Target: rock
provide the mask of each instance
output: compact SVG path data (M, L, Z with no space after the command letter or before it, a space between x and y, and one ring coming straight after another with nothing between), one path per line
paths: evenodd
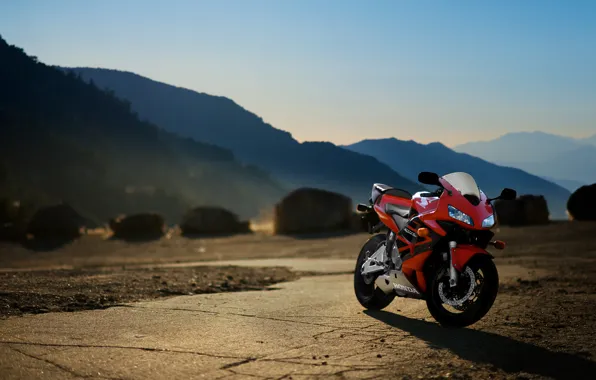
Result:
M87 220L69 205L64 202L59 204L38 209L31 219L28 225L27 232L33 235L35 239L48 239L52 238L67 239L74 239L81 236L81 230L86 226Z
M353 212L352 214L352 218L351 229L356 232L368 232L368 224L363 218L362 214L356 213L358 212Z
M26 237L26 227L24 226L15 224L15 223L10 222L8 223L4 223L0 225L0 241L10 241L14 242L22 240Z
M499 200L495 202L495 208L499 225L519 226L536 225L548 224L550 220L548 206L545 198L540 195L522 195L515 200L509 201Z
M528 195L523 195L517 199L522 201L524 205L524 213L526 225L535 225L548 224L550 220L550 215L546 199L542 196Z
M497 218L498 223L501 225L523 225L523 203L516 199L508 201L499 200L495 201L494 206L495 211Z
M17 219L19 216L21 206L19 201L5 198L0 199L0 223L4 223L11 222Z
M567 202L567 211L570 217L570 219L580 221L596 221L596 182L595 184L582 186L572 193Z
M232 212L220 207L198 207L187 212L182 221L180 228L183 235L214 234L224 234L245 233L250 232L249 222L244 222L240 221L237 215Z
M109 221L109 225L115 238L129 239L144 238L158 238L164 235L165 231L165 221L162 215L154 213L141 213L128 216L122 215Z
M20 201L5 198L0 200L0 241L17 241L25 238L27 227L25 211Z
M301 188L290 193L275 206L274 215L274 232L277 234L294 234L327 232L345 230L349 230L353 228L354 222L351 199L344 195L324 190L311 188Z

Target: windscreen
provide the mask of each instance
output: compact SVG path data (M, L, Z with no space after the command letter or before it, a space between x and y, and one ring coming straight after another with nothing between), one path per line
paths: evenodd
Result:
M470 174L462 172L455 172L443 176L442 178L448 182L463 195L468 195L477 197L479 200L480 196L480 191L478 186L474 179Z

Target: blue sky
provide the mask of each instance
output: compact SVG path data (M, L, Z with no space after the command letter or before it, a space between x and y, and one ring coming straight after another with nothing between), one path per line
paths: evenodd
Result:
M276 127L289 131L299 140L324 140L344 144L367 138L395 137L423 142L440 141L448 145L495 137L511 131L542 131L580 137L596 134L596 1L533 0L517 1L404 1L296 0L82 1L17 1L0 3L0 35L46 63L55 65L101 67L132 71L160 81L216 95L228 96Z

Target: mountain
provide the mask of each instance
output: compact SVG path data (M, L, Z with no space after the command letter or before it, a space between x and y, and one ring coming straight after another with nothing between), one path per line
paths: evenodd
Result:
M228 98L209 95L162 83L128 72L104 69L82 68L62 68L79 75L86 80L91 80L99 86L114 92L116 96L129 100L132 108L142 118L175 133L232 150L240 160L264 168L289 187L312 186L343 193L358 201L365 201L374 182L382 182L411 191L421 190L421 186L407 179L374 158L344 149L327 142L298 142L287 132L277 129L266 123L258 116L246 110Z
M579 139L579 142L596 146L596 134L592 136L587 138L581 139Z
M391 139L365 140L345 147L348 149L365 154L370 154L399 171L409 178L415 178L420 171L433 171L440 175L460 171L467 172L475 178L478 184L488 196L497 196L503 188L508 187L516 189L519 194L542 194L547 198L552 218L565 218L565 208L570 192L562 187L515 168L499 166L470 155L456 152L440 143L420 144L413 141L403 141L392 138Z
M550 182L552 182L564 188L565 188L571 192L573 192L579 188L579 187L589 184L587 183L578 181L570 180L562 180L545 176L543 176L544 179Z
M540 162L550 158L554 155L560 154L571 151L580 147L581 143L572 138L540 132L517 132L506 134L494 140L471 142L459 145L453 148L455 151L469 154L474 156L479 157L491 162L507 164L509 163Z
M596 136L586 139L577 139L540 132L521 132L507 134L494 140L467 143L455 147L454 151L470 154L501 165L505 165L515 167L543 177L555 178L559 181L573 181L581 183L596 183L596 146L591 143L592 141L596 144Z
M596 183L596 147L585 145L567 152L554 154L541 162L528 162L514 163L512 165L523 169L540 176L548 176L562 180L572 180L586 184Z
M161 212L173 223L192 205L220 205L230 209L245 217L256 214L284 194L285 190L264 171L238 162L231 151L215 146L180 137L151 123L142 121L131 110L129 104L70 73L48 66L27 55L21 48L8 45L0 36L0 195L34 200L38 205L62 200L71 204L85 216L101 223L121 213L154 211Z

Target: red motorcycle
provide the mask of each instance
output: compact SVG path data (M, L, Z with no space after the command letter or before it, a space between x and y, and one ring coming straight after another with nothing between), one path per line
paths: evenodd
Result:
M369 205L359 204L357 209L369 226L369 232L374 235L364 245L359 254L354 275L355 295L364 308L380 310L389 305L396 296L425 300L432 317L444 326L461 327L470 325L481 319L491 308L497 296L499 280L493 257L486 249L491 246L497 249L505 249L505 242L492 240L495 234L490 230L496 225L496 216L491 202L498 199L511 200L516 198L516 190L504 188L499 197L489 198L481 191L471 175L461 172L452 173L442 176L429 172L421 172L418 177L420 183L437 186L435 191L419 192L413 195L405 191L381 184L374 184ZM377 233L384 228L388 229L386 233Z

